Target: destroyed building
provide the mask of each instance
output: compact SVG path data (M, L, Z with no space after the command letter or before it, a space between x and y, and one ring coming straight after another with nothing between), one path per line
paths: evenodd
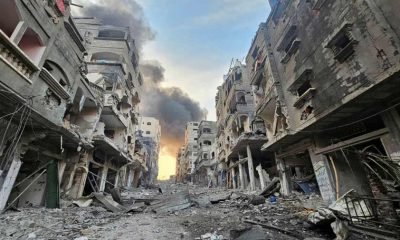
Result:
M341 198L348 197L353 201L364 197L368 203L378 209L374 214L392 215L395 211L392 206L388 212L382 207L399 198L399 176L394 172L398 171L400 140L399 57L399 43L398 18L392 11L400 6L398 1L330 1L316 0L314 1L271 1L272 10L266 22L261 24L252 43L246 61L251 76L251 83L255 99L255 115L263 120L268 141L260 148L276 161L276 168L279 174L282 194L287 195L294 190L300 190L307 192L319 192L326 203L332 203ZM359 214L366 218L366 212Z
M185 129L185 135L184 144L177 154L177 180L181 182L193 181L192 177L194 176L196 162L199 150L199 148L197 144L198 138L199 122L187 122Z
M1 145L0 188L0 209L6 208L7 202L17 206L37 206L58 207L60 195L75 198L97 191L108 191L116 186L133 186L145 165L143 159L135 155L135 127L138 115L137 111L142 82L138 66L138 53L128 28L122 28L103 25L94 18L73 19L70 14L69 1L21 1L7 0L0 3L1 72L0 83L2 139Z
M208 121L202 120L199 124L197 140L197 145L198 151L197 158L195 162L195 169L193 175L193 182L200 185L209 186L217 186L217 169L218 162L216 156L216 122L212 121Z
M187 165L186 167L185 162L184 156L185 148L184 146L181 146L178 151L176 157L176 164L175 177L175 181L178 182L184 182L184 177L183 177L186 173L185 169L187 169Z
M144 117L139 117L139 122L137 134L137 140L142 143L146 150L148 159L146 162L147 171L143 173L142 182L143 185L154 185L158 175L158 161L160 149L161 129L160 124L158 120L152 117Z
M261 73L252 83L255 89L262 89L256 108L256 114L265 121L268 142L263 145L262 150L274 153L281 179L282 193L288 194L293 188L293 181L303 178L310 174L315 174L322 197L330 203L352 189L361 194L371 194L371 178L374 174L367 169L375 166L366 159L372 154L398 162L399 142L399 88L394 86L399 86L399 36L394 27L395 19L387 7L373 1L358 1L357 2L338 1L322 1L300 2L280 1L276 3L266 23L261 24L251 48L252 56L247 58L249 62L254 58L254 66L260 63ZM400 5L392 0L393 8Z
M230 68L227 75L224 76L224 83L218 89L216 98L217 118L217 145L218 159L220 163L219 180L222 184L234 188L249 189L254 190L263 188L268 178L265 174L265 169L271 161L266 154L260 151L261 146L266 142L265 131L263 121L255 116L254 103L254 98L250 83L250 79L254 76L249 74L246 65L236 60Z

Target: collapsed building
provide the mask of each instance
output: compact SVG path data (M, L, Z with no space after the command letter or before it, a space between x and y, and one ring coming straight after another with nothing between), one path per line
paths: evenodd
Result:
M142 180L142 185L154 185L158 175L158 161L160 149L161 129L160 124L158 120L152 117L143 117L139 117L139 122L137 134L137 139L145 148L147 153L146 158L147 156L146 163L147 171L143 173Z
M1 116L0 177L0 209L6 208L8 203L17 206L37 206L58 207L60 195L77 198L95 191L106 191L119 186L136 186L142 171L146 170L146 163L143 157L135 154L135 130L138 123L138 107L142 83L142 78L138 68L138 52L131 37L129 28L107 26L92 18L72 19L68 1L21 1L7 0L0 3L0 67L2 73L0 79Z

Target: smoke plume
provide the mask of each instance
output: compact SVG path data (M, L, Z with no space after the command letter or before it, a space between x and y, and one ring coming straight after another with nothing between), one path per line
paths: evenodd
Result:
M206 111L200 107L199 103L195 102L190 96L177 87L171 87L165 88L160 85L164 80L164 74L165 70L159 62L153 60L141 62L140 67L144 80L144 91L142 95L142 101L140 105L142 115L152 117L159 119L162 129L162 135L161 144L163 151L170 155L174 156L183 142L185 125L189 121L199 121L206 115ZM94 3L86 4L84 8L79 15L95 17L102 21L103 24L119 26L129 26L137 47L140 51L146 42L153 40L155 37L155 33L150 26L147 21L142 8L135 0L98 0Z
M141 64L141 71L143 75L145 84L145 92L142 96L142 101L141 105L142 115L154 117L160 120L160 122L162 129L162 135L161 144L170 155L175 155L183 141L185 126L188 121L199 121L206 115L206 111L200 107L199 103L191 99L189 95L183 92L180 88L174 87L161 87L160 84L164 79L164 68L156 61L148 61Z
M95 17L102 21L104 24L125 27L130 27L131 32L136 44L137 48L142 49L143 45L148 41L155 39L155 32L151 28L146 19L144 14L143 9L140 4L133 0L99 0L95 2L97 3L86 4L81 13L85 16Z

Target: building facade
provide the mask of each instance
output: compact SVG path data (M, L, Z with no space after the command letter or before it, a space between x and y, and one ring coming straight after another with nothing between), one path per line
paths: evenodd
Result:
M287 195L293 191L318 192L326 202L331 203L351 191L378 199L396 197L400 192L387 183L398 181L392 171L399 168L400 124L399 74L399 32L396 26L399 19L392 11L400 5L395 1L355 1L351 2L339 0L331 1L316 0L312 1L270 1L272 10L266 22L261 23L252 42L244 64L237 61L230 69L218 91L216 98L217 126L217 154L223 174L222 181L226 177L228 187L252 190L262 189L270 182L272 177L279 177L281 194ZM246 103L247 108L242 108L241 103ZM239 78L239 68L243 74Z
M197 158L195 164L195 168L194 173L193 182L197 184L211 187L217 185L217 181L218 167L217 169L218 162L216 156L216 130L217 132L216 122L212 121L201 121L199 125L198 131L197 142L198 151Z
M195 166L199 150L199 148L197 144L198 138L199 122L188 122L185 128L184 145L180 149L177 154L176 165L176 180L179 182L192 182L192 178L194 174L195 170Z
M311 174L315 175L322 197L329 202L333 202L348 191L353 190L362 195L370 195L374 188L372 182L376 175L369 169L377 166L367 159L369 154L378 154L381 159L387 158L397 162L399 149L399 109L398 88L394 87L399 85L399 35L395 26L396 19L388 6L398 7L398 2L390 1L385 4L372 1L356 1L351 3L338 0L330 2L326 1L299 2L281 1L273 5L273 10L266 23L261 24L251 50L256 58L248 56L248 60L257 66L259 61L262 74L252 82L256 89L262 89L256 109L257 115L265 121L268 142L262 147L264 151L274 153L282 185L282 193L287 194L291 192L297 179L303 178ZM375 193L376 197L383 193Z
M19 206L36 206L59 207L59 195L66 195L76 198L94 191L110 191L113 187L134 185L134 180L145 165L143 159L135 157L135 126L137 122L137 105L140 101L141 76L137 69L137 51L127 29L104 26L94 19L75 19L71 17L68 1L20 1L9 0L0 2L0 39L1 43L0 66L2 73L0 77L1 99L1 129L0 204L0 209L7 207L7 202ZM111 53L119 52L115 49L124 49L117 57Z
M146 164L148 171L143 174L142 180L142 184L147 185L154 185L158 175L158 163L160 148L161 131L161 127L158 119L151 117L139 117L139 122L137 136L138 134L138 139L146 149L148 158Z
M259 174L256 167L261 168L267 166L268 156L260 151L260 147L266 142L265 131L263 121L255 116L254 102L255 100L250 83L252 75L249 73L246 65L236 60L224 77L224 83L218 89L216 98L217 114L217 145L218 159L220 163L219 178L219 183L228 187L255 190L261 188L265 185L265 177Z

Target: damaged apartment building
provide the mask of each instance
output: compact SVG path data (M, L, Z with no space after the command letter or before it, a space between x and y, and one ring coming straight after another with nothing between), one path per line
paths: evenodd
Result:
M11 206L37 206L58 207L60 195L77 198L95 191L108 191L117 186L137 186L140 174L146 169L145 159L136 154L140 150L135 148L135 131L138 120L137 106L140 101L140 93L142 78L138 69L138 54L129 29L103 25L94 18L72 19L70 12L69 1L53 1L5 0L0 2L0 64L1 72L0 83L1 111L0 176L0 210Z
M199 122L187 122L185 129L185 135L184 144L179 150L177 154L176 164L177 168L176 173L176 180L179 182L191 182L193 181L192 177L194 176L196 162L199 150L199 147L197 143L198 139Z
M137 143L142 145L146 151L146 165L147 171L142 172L141 184L147 186L154 185L158 175L158 161L160 149L161 131L161 127L159 122L156 118L150 117L144 117L139 117L139 122L138 129L136 133L136 139Z
M212 121L206 121L204 120L199 123L197 141L197 146L198 152L193 174L193 182L196 184L212 187L218 185L217 179L218 167L217 169L218 162L216 156L216 132L217 128L216 126L216 122Z
M233 61L227 75L224 76L224 83L218 89L216 99L217 127L217 158L219 163L218 178L220 185L236 188L253 190L262 189L269 180L269 178L266 174L265 169L271 166L266 153L261 152L261 147L267 140L265 134L265 129L263 120L255 116L254 107L254 95L251 88L250 82L253 75L248 73L246 65L237 60Z
M298 1L270 1L272 10L266 22L261 23L246 58L246 64L255 101L254 114L263 120L267 140L260 149L276 166L267 170L267 174L278 175L280 179L281 193L286 195L297 189L306 192L319 192L326 203L332 203L341 198L345 198L352 203L361 201L369 206L370 212L359 212L357 217L367 218L373 214L390 222L399 211L400 193L399 163L400 159L400 53L400 32L398 26L400 20L395 10L400 8L400 1L376 1L368 0L346 1L342 0L328 1L324 0Z

